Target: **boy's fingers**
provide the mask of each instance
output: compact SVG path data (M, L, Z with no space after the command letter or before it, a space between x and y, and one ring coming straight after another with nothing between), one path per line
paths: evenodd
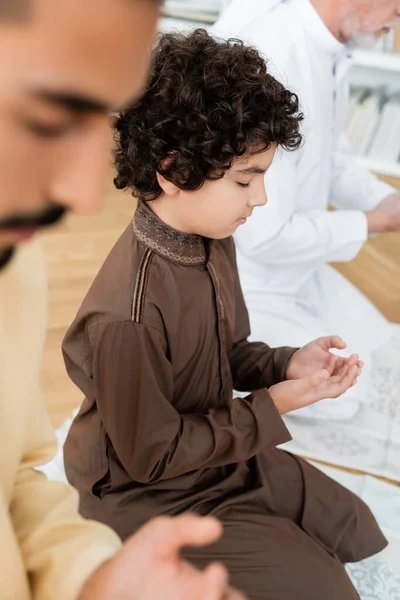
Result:
M339 391L340 389L339 395L343 394L349 387L351 387L353 382L357 376L358 371L358 367L356 365L352 365L354 366L349 367L347 371L344 375L340 383L339 384Z
M332 382L336 383L341 381L348 371L350 367L348 363L348 362L345 361L341 368L336 372L334 377L332 378Z
M323 343L325 344L327 348L331 348L342 349L346 348L346 343L338 336L329 336L322 338Z
M358 358L359 360L359 355L357 354L353 354L348 358L348 362L349 366L353 366L353 365L357 364Z
M355 365L351 366L345 365L342 373L340 376L332 377L329 380L327 387L326 393L326 397L333 398L341 396L348 388L352 387L353 383L357 376L358 371L358 367Z
M338 357L338 359L336 363L336 371L340 371L342 369L345 364L345 359L341 357Z
M341 359L337 362L334 374L335 378L337 376L343 377L345 374L347 369L352 366L357 365L358 369L362 369L364 365L364 362L358 359L358 355L354 354L347 359Z
M338 367L337 367L339 359L338 357L332 354L330 354L330 355L327 367L326 367L330 374L332 374L336 371Z
M329 371L327 369L323 369L319 371L318 371L313 375L309 378L305 378L304 381L303 387L316 387L323 382L329 379L330 375ZM299 380L302 381L303 383L303 380Z
M360 370L357 363L352 364L348 363L347 363L342 370L340 374L340 378L342 381L347 377L353 377L353 378L359 375L360 374Z

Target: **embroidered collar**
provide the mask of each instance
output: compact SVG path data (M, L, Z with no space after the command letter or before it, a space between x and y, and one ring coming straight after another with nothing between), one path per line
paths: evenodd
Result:
M174 229L166 224L157 217L144 202L138 201L137 209L133 218L132 223L133 230L138 240L151 250L163 257L173 262L187 266L194 266L201 265L206 263L206 251L203 238L199 235L183 233Z

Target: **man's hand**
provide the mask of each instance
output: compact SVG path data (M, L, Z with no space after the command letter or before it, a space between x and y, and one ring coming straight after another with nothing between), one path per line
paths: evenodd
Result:
M365 213L367 218L368 226L368 233L372 234L376 233L391 232L396 232L400 231L400 192L391 194L387 197L378 205L376 209Z
M286 379L298 379L313 375L318 371L323 369L327 371L329 375L337 375L342 372L342 368L346 363L350 366L356 365L361 372L364 363L358 359L358 355L354 354L347 359L336 356L329 350L336 349L342 350L346 348L344 341L339 336L325 336L317 339L307 344L298 350L292 357L287 368L286 375Z
M198 570L180 557L179 553L183 546L201 547L213 543L218 540L222 533L222 528L219 522L213 518L203 518L192 515L185 515L174 518L162 517L151 521L130 538L116 556L102 565L87 582L79 600L241 600L246 600L243 596L228 586L228 574L222 565L215 563L210 565L203 571Z
M332 374L326 369L319 370L311 376L304 377L300 379L291 380L280 383L269 388L269 392L279 413L282 415L298 409L306 407L326 398L335 398L340 396L344 393L351 387L355 385L362 369L356 364L349 364L349 361L344 361L340 369L336 368Z

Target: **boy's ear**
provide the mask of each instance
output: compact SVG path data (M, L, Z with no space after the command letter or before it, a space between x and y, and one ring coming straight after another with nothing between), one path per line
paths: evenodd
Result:
M157 171L156 174L157 180L159 185L163 191L167 196L171 196L176 194L179 190L178 186L177 186L172 182L168 180L162 175Z
M158 183L165 194L171 196L177 193L180 189L175 184L165 178L162 174L157 171L156 174ZM163 160L160 165L162 170L169 167L172 164L176 157L176 153L173 152L168 155L168 157Z

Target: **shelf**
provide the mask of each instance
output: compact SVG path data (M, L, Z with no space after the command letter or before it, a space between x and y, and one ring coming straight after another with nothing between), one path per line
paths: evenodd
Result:
M202 24L197 22L184 20L176 18L166 17L162 17L158 22L158 31L162 33L168 33L177 31L181 33L187 33L196 28L206 26Z
M162 11L162 16L165 18L170 18L178 20L187 21L198 24L197 25L205 23L212 25L211 24L215 23L217 16L215 13L209 12L205 12L191 11L179 9L164 7Z
M192 19L188 20L188 19L182 17L178 17L164 16L159 21L158 26L158 30L163 33L178 31L182 33L187 33L193 30L198 28L202 28L208 30L211 26L212 23L205 21L200 21Z
M359 162L365 166L371 171L377 174L396 178L400 178L400 163L392 163L366 157L356 157L358 162Z
M386 71L400 74L400 53L395 53L360 50L356 50L354 53L354 64L358 66L370 68L382 71Z

